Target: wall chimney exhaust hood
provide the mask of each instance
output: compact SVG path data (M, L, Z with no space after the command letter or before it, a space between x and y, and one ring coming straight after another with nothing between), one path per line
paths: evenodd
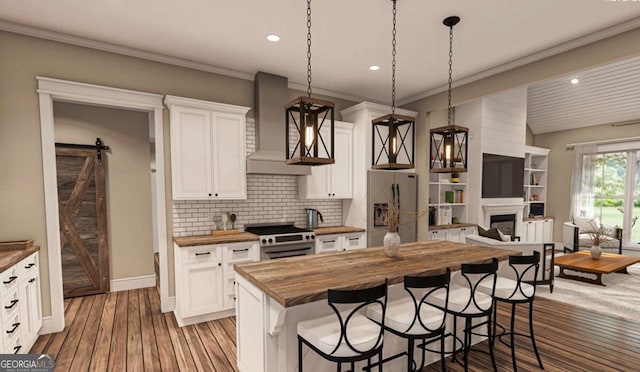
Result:
M290 101L288 91L288 78L262 72L258 72L255 76L254 85L254 102L256 133L256 151L247 158L247 174L271 174L294 175L307 175L311 174L310 166L290 165L285 165L285 114L284 107Z

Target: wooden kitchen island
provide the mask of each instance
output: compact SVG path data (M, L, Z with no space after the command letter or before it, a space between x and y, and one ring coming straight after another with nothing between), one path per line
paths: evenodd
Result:
M400 297L403 291L401 284L405 275L427 275L441 273L448 267L453 271L459 271L461 263L479 263L488 262L494 257L503 262L510 255L520 255L517 251L476 246L445 241L426 241L415 243L403 244L398 255L392 259L385 256L382 246L328 254L304 256L236 265L237 298L236 309L237 335L237 357L239 370L244 372L263 371L297 371L297 349L296 326L299 321L327 315L333 313L326 303L327 289L352 289L363 288L383 283L386 277L390 286L389 299ZM335 365L326 361L305 349L304 361L307 370L320 371L335 371ZM405 343L386 336L384 354L389 355L405 348ZM431 362L437 359L437 355L430 355Z

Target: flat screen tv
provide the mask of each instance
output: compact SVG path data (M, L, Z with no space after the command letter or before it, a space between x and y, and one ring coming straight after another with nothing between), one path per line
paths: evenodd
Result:
M482 198L523 198L524 176L524 158L513 157L493 154L483 153L482 184Z

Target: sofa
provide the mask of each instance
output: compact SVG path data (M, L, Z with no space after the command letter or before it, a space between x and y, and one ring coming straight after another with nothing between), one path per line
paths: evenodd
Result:
M576 252L581 249L588 249L593 245L588 231L599 227L600 223L597 219L591 218L574 218L573 222L563 222L563 238L564 252ZM608 239L600 244L601 249L605 250L614 251L615 253L622 254L622 228L612 226L604 229Z
M525 255L530 255L535 250L539 251L541 255L546 259L541 260L540 267L538 273L537 284L542 285L549 285L550 292L553 292L554 272L555 248L555 243L539 243L512 241L502 241L478 235L467 235L465 238L467 244L496 248L520 251Z

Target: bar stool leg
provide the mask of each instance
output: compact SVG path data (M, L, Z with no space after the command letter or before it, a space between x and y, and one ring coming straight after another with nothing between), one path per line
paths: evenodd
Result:
M468 356L471 343L471 318L467 317L465 318L464 343L464 368L465 372L469 371L468 370Z
M453 314L453 334L452 361L457 362L456 353L457 355L457 316Z
M440 349L441 364L442 372L446 372L446 368L445 353L444 354L445 347L444 334L443 334L440 340L440 344L441 350ZM424 350L423 353L423 362L422 369L424 366Z
M493 319L495 313L491 312L488 316L487 321L487 328L489 344L489 351L491 359L492 365L494 371L497 371L497 368L494 353L494 345L495 329L494 327L494 331L492 334L492 328L491 319Z
M407 357L408 358L407 363L407 371L409 372L413 371L413 365L414 345L414 341L412 338L408 338Z
M529 322L530 334L533 347L537 359L539 364L540 368L544 370L544 368L540 357L537 348L534 335L533 324L533 302L532 300L529 304Z
M517 370L516 361L515 349L514 336L514 326L515 320L516 304L512 302L512 307L510 323L510 342L511 352L513 367L514 372L518 371Z
M303 371L303 365L302 346L302 342L300 338L298 338L298 371L301 372Z

